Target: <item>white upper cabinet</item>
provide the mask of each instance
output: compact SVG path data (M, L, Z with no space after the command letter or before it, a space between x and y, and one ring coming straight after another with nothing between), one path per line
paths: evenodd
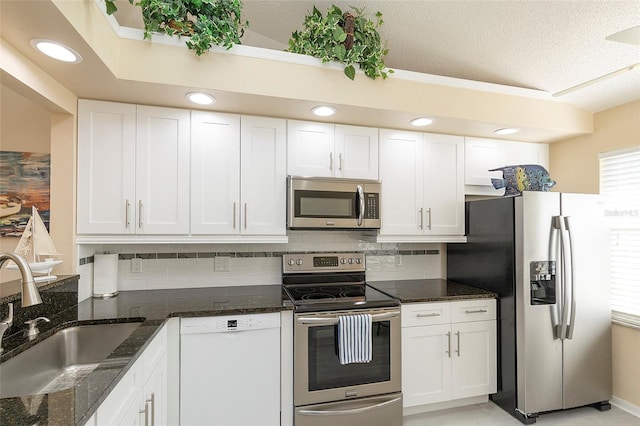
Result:
M236 115L197 111L192 111L191 190L191 233L196 234L231 234L239 232L238 218L240 186L240 116Z
M186 234L189 227L188 205L189 177L190 112L183 110L95 101L79 100L78 183L79 181L77 234Z
M240 222L242 226L241 233L253 235L286 235L286 120L280 119L247 116L243 116L241 120L241 200L242 216Z
M136 105L85 100L79 100L78 119L78 173L77 234L121 234L134 233L132 210L135 201Z
M378 180L378 129L374 128L288 120L287 141L287 174L298 176L328 177L367 179Z
M138 106L137 111L136 174L137 216L137 233L148 234L187 234L189 230L190 122L190 111L177 109L143 106Z
M365 127L341 125L335 125L334 176L343 178L366 179L377 180L379 176L378 171L378 129Z
M412 241L428 241L434 237L441 240L440 236L459 237L464 236L464 187L463 178L464 146L462 137L390 130L380 130L380 178L382 182L382 226L379 240Z
M269 118L194 111L192 115L192 182L191 233L195 235L285 235L286 177L286 120Z
M492 178L502 178L502 171L490 171L489 170L511 165L528 164L538 164L548 169L548 145L541 143L531 143L489 139L471 138L465 138L465 193L471 195L491 195L500 196L504 194L504 188L495 190L491 182Z

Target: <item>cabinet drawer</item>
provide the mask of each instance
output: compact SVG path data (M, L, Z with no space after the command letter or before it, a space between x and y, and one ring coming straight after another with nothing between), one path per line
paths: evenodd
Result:
M496 318L496 304L495 299L476 299L472 300L467 300L451 302L451 322L453 323L475 321L492 320Z
M445 324L450 322L450 302L438 302L436 303L426 303L406 304L401 306L401 321L402 327L429 325Z

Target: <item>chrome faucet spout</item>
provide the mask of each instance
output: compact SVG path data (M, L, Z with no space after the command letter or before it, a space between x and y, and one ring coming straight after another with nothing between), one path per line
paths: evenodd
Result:
M32 272L26 260L20 255L13 253L2 253L0 256L0 268L9 260L13 261L17 266L21 274L22 280L22 307L26 307L43 303L34 280Z

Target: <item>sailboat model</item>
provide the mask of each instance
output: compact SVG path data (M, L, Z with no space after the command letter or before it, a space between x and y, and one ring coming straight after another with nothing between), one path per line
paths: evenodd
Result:
M33 273L35 281L47 281L57 278L51 272L53 267L62 263L61 256L57 251L49 234L36 208L32 206L32 215L27 224L24 230L21 238L14 252L15 253L24 257L27 261ZM12 264L6 267L9 269L17 269L17 265Z

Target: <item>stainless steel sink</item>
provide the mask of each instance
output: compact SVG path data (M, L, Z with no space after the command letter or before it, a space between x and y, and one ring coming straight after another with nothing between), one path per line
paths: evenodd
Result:
M0 366L0 398L5 398L26 395L48 393L73 387L96 368L105 359L139 326L141 322L121 323L77 326L64 329L3 363Z

